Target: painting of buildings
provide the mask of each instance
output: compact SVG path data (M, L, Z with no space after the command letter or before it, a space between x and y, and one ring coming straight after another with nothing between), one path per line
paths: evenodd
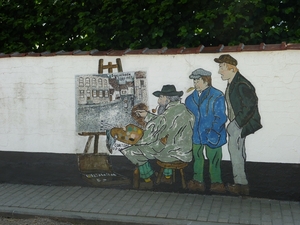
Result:
M130 123L136 123L131 116L131 110L134 105L141 103L147 104L147 91L146 72L142 71L138 71L136 72L123 72L104 74L76 75L76 128L77 132L104 132L116 126L124 126Z

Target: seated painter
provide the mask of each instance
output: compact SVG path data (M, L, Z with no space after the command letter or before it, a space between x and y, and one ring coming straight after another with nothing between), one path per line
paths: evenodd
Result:
M133 164L138 165L139 172L141 180L140 185L140 189L151 189L153 186L153 180L154 172L148 160L151 159L157 159L163 162L172 162L177 161L190 162L192 159L192 140L194 117L181 102L182 91L176 91L175 85L164 85L160 91L156 91L152 94L157 97L159 106L157 114L153 114L145 110L136 110L137 116L143 118L146 123L144 128L142 137L133 145L122 150L121 153L129 159ZM161 181L167 183L172 183L171 174L172 176L172 169L164 169L164 175Z

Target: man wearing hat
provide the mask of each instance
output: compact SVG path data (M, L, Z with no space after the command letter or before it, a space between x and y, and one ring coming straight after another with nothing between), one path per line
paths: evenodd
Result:
M226 142L226 135L225 124L227 120L225 112L225 101L224 94L219 90L212 86L211 77L211 72L205 70L200 68L192 72L192 74L188 77L193 80L195 89L192 94L188 96L185 102L186 106L195 116L195 121L193 129L193 143L194 171L193 180L190 180L188 184L188 188L193 191L198 191L202 192L205 191L204 177L204 163L205 159L203 153L204 149L209 162L209 171L211 182L210 191L217 193L225 193L226 190L222 181L220 164L222 159L222 147Z
M141 180L140 189L151 189L153 185L153 180L151 179L154 174L148 159L157 159L163 162L172 162L177 161L190 162L192 159L192 135L193 131L194 117L180 101L183 94L183 91L176 91L175 85L164 85L160 91L156 91L152 94L158 98L158 103L160 107L158 111L158 115L153 114L144 110L140 110L136 111L137 115L145 119L146 125L143 136L137 143L137 144L121 150L122 154L128 158L133 164L138 165ZM171 183L172 181L171 177L172 173L172 169L165 169L162 182Z
M219 73L221 76L222 80L227 80L228 84L225 93L225 97L227 105L227 115L230 122L227 127L228 139L228 148L232 164L234 183L227 186L227 189L230 193L240 195L249 195L249 190L248 181L246 177L245 170L246 153L245 150L245 137L253 133L262 128L261 121L260 123L261 118L258 109L258 99L253 85L243 76L239 72L237 68L237 60L228 54L224 54L213 60L219 64Z

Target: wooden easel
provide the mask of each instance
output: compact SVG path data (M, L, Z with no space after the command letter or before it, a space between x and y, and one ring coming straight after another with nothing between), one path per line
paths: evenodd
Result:
M101 135L106 135L106 133L104 132L81 132L83 133L79 133L79 135L84 136L89 136L83 152L85 154L80 157L79 158L79 169L82 171L88 170L89 171L94 170L111 171L111 166L108 162L107 158L107 154L103 154L99 155L98 153L99 137ZM122 66L120 57L116 59L116 64L112 64L112 62L108 62L108 65L103 65L103 59L100 59L99 62L98 70L98 74L103 74L103 69L108 69L108 73L113 73L113 69L117 69L119 73L120 72L123 72ZM93 155L87 155L89 149L93 139L94 139L94 143ZM93 160L93 156L97 155L98 156L94 159Z
M100 59L99 61L98 74L103 74L103 70L106 69L108 69L108 73L113 73L113 69L116 68L118 69L118 72L123 72L121 61L121 59L119 58L116 59L116 64L112 64L111 62L108 62L108 65L103 65L103 59Z

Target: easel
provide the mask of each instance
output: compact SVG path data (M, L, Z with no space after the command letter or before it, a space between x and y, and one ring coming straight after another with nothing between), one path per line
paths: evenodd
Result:
M112 64L111 62L108 62L108 65L103 65L103 59L100 59L99 61L98 74L102 74L104 69L108 69L108 73L113 73L113 69L116 68L118 69L118 72L123 72L121 61L121 59L119 58L116 59L116 64Z
M85 146L84 153L88 153L91 143L94 137L94 154L98 153L98 147L99 139L99 135L106 135L106 133L104 132L83 132L78 135L85 136L89 136L88 140ZM103 70L106 69L108 69L108 73L113 73L113 69L116 68L117 68L118 72L123 72L121 61L120 57L116 59L116 64L112 64L112 62L108 62L108 65L103 65L103 59L100 59L99 62L98 70L98 74L103 74Z
M89 136L84 149L83 154L78 157L79 170L84 173L93 173L91 172L97 173L112 174L117 175L112 171L112 167L108 160L109 154L98 154L99 138L100 135L106 135L106 132L83 132L78 135L85 136ZM102 74L104 69L108 69L108 73L112 73L115 68L119 72L123 72L122 66L120 57L116 59L116 64L108 63L108 65L103 65L103 59L99 60L98 74ZM110 176L106 178L102 176L103 180L108 180L105 182L96 182L92 179L89 179L89 181L96 185L101 186L106 185L125 184L129 181L118 175L114 177L113 181ZM92 142L94 138L94 149L93 154L87 154Z

